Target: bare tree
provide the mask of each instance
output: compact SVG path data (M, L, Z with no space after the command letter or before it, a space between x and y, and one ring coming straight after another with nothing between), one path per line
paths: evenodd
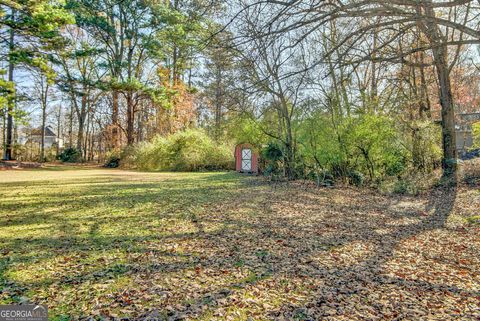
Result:
M304 70L306 55L303 46L291 46L295 41L295 34L281 34L275 33L265 34L258 28L261 17L261 11L253 8L251 12L247 12L242 18L241 22L243 26L238 32L242 35L244 42L238 47L242 63L243 81L248 85L243 89L257 95L259 105L263 107L260 113L265 114L273 109L277 122L277 131L265 128L264 130L267 135L281 142L284 152L285 173L288 178L295 177L294 168L296 149L296 142L293 122L301 102L306 78L306 72L298 72L297 69Z
M34 71L32 73L34 77L35 83L34 88L34 92L35 98L39 101L41 109L41 128L40 126L41 135L40 154L39 159L40 163L45 161L45 134L47 114L48 100L51 88L50 80L42 72Z
M460 46L480 43L479 20L480 11L473 0L434 1L430 0L413 1L409 0L364 0L307 2L298 0L287 1L268 0L244 3L243 11L251 10L252 6L264 10L264 17L260 37L268 38L270 34L287 34L297 30L301 33L296 40L296 46L308 40L312 34L319 29L326 29L331 21L337 21L350 30L327 52L315 63L324 63L325 58L336 52L340 53L336 65L357 65L364 61L398 63L418 66L420 64L412 59L414 53L427 52L433 57L431 64L435 67L438 82L442 121L443 159L442 164L445 176L456 176L455 118L450 75L451 68L456 62L457 53ZM421 46L407 47L399 46L399 38L423 36L426 42ZM366 40L372 38L373 31L375 39L375 50L365 52L363 44ZM372 91L376 88L372 82Z
M92 106L98 98L101 93L97 88L100 76L97 64L99 59L95 45L84 31L74 26L66 28L66 32L71 42L71 46L65 50L58 53L58 61L61 67L61 73L58 79L58 83L62 91L68 94L72 105L77 117L78 127L76 148L82 156L84 147L85 129L88 115Z

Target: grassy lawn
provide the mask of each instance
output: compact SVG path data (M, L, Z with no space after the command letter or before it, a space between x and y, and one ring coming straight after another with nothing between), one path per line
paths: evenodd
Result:
M105 169L56 167L46 169L0 172L0 303L31 302L48 304L51 318L57 320L122 317L136 318L149 315L163 319L236 320L397 319L480 319L480 230L478 222L480 195L478 188L464 186L446 191L441 189L419 197L381 196L371 191L350 188L316 189L294 184L274 188L261 180L232 173L146 173Z

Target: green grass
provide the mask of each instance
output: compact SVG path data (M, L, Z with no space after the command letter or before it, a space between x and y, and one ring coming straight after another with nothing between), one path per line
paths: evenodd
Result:
M480 224L480 215L475 215L477 216L474 216L466 218L466 221L470 224Z
M133 319L148 315L160 320L264 320L383 319L403 315L410 319L421 319L430 314L446 320L460 312L464 319L478 319L479 267L480 236L477 222L480 198L477 189L463 186L456 191L442 190L419 196L380 195L368 189L348 188L307 188L300 182L271 186L258 179L231 173L149 173L108 169L63 166L41 169L0 172L0 304L24 302L47 304L51 320L96 320L126 317ZM418 311L411 315L404 315L404 311Z
M30 300L48 303L53 317L86 315L96 309L92 300L111 295L128 287L133 282L134 270L145 256L155 254L158 269L170 270L169 265L184 269L193 268L194 260L179 245L169 244L164 240L186 238L200 232L212 232L226 228L221 222L198 225L198 219L209 206L233 197L241 191L244 179L234 173L147 173L112 170L68 168L51 168L36 170L0 172L1 183L0 190L0 281L3 286L0 303L12 303Z

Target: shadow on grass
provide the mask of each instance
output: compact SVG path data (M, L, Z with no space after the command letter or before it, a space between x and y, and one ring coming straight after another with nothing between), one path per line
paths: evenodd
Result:
M32 288L47 288L52 285L75 287L91 282L113 280L124 275L137 276L147 282L148 278L172 272L181 274L200 268L219 272L238 269L239 265L251 272L250 276L218 285L208 285L208 294L199 293L192 299L189 293L183 293L183 300L177 301L182 308L160 306L156 309L140 306L134 316L191 317L205 317L219 306L220 299L227 299L240 288L244 288L262 281L283 278L323 279L324 285L306 304L287 304L269 312L268 318L275 319L282 315L292 319L301 314L308 320L319 316L308 316L307 308L321 312L329 296L353 296L359 294L358 287L367 284L373 291L386 284L392 284L404 289L441 292L447 290L453 293L472 296L480 294L445 285L390 276L383 273L383 266L394 256L394 252L401 242L427 231L443 228L455 202L456 189L432 191L426 209L433 214L421 218L416 210L392 208L399 199L369 195L375 202L365 206L361 193L347 190L350 202L336 204L335 211L331 211L331 192L321 190L314 193L289 189L268 194L261 184L247 185L251 179L243 180L233 173L217 173L159 180L158 182L122 179L103 174L73 182L69 186L81 185L72 191L49 191L41 195L31 195L19 213L0 217L0 227L20 227L40 223L48 226L48 233L30 237L0 238L1 248L13 252L1 261L0 279L8 286L14 299L23 296ZM13 264L29 264L102 251L106 253L120 251L124 256L122 262L96 263L90 268L79 272L70 268L56 276L24 284L11 281L5 273L13 268ZM333 249L360 241L373 245L374 250L361 262L346 266L322 266L311 258L328 254ZM182 253L169 251L166 246L180 242L194 242L198 246ZM386 227L386 221L398 221L404 219L415 219L413 224ZM15 211L14 199L0 206L1 211ZM104 228L118 227L116 235L106 235ZM170 227L164 220L176 220L182 228ZM35 182L34 186L55 186L50 182ZM379 234L374 228L387 228L389 233ZM347 213L339 220L336 213ZM81 258L75 258L77 263L84 264ZM76 195L65 201L65 195ZM38 213L39 209L48 210L44 213ZM74 216L81 209L81 216Z
M22 284L12 281L6 273L19 264L26 265L33 265L85 252L120 250L128 254L142 254L154 251L145 245L150 242L160 242L169 231L162 231L161 220L170 219L190 223L191 217L184 214L186 207L197 211L199 207L218 202L228 197L233 185L238 187L239 177L233 173L219 173L183 174L162 176L157 180L142 176L122 178L122 174L113 170L112 175L92 173L89 177L81 177L59 184L53 180L12 182L3 184L0 191L4 196L0 205L0 229L5 233L0 233L0 280L9 291L3 293L2 297L9 296L14 301L26 294L30 288L45 287L53 283L63 284L81 283L87 280L97 279L103 275L114 277L134 271L137 267L133 268L127 264L121 269L116 269L113 274L110 266L81 275L77 274ZM113 228L114 235L105 235L101 228ZM177 269L177 263L172 266L154 267L158 269L173 270ZM178 237L191 237L195 232L189 233L178 233ZM174 256L163 251L155 251L163 256ZM19 192L11 194L12 189Z
M362 206L355 204L341 206L339 210L352 213L347 222L335 222L335 218L310 225L303 224L304 216L298 219L290 217L260 217L255 223L225 218L226 224L232 227L228 230L245 229L251 233L239 234L223 234L206 238L207 246L219 244L226 248L218 251L223 254L234 253L236 259L240 258L252 269L254 277L240 284L235 281L225 288L221 287L207 295L217 300L210 300L208 311L213 311L220 306L216 303L226 298L237 288L255 284L266 279L274 280L282 277L323 279L324 283L308 303L300 305L290 304L282 306L267 316L272 319L285 319L313 320L330 316L325 313L325 305L331 298L340 297L348 301L348 296L362 295L358 289L368 287L374 291L385 285L394 286L413 293L425 291L430 291L440 294L451 293L455 295L476 297L480 295L480 291L470 291L451 285L389 276L384 273L384 264L388 262L401 242L425 232L444 228L446 221L454 206L456 195L456 188L434 190L429 197L426 210L434 213L412 224L392 228L388 234L377 234L371 227L384 227L386 218L382 216L375 218L370 211L362 211ZM329 250L349 244L356 241L366 242L376 245L376 250L360 263L347 266L340 265L327 267L315 264L311 259L312 255L326 255ZM181 309L173 311L163 311L162 316L175 318L179 316L208 317L208 313L200 313L197 307L204 304L206 297L202 297L195 302L190 302ZM261 260L251 261L252 239L258 240L257 245L266 249L273 244L283 244L285 250L271 254L266 253ZM226 259L223 266L218 266L218 259L211 257L200 261L201 266L218 269L232 268L236 262ZM414 214L410 211L390 210L387 219L393 219L419 217L418 213ZM387 202L380 201L376 204L370 204L374 210L383 211L398 200L392 199ZM291 206L299 205L300 199L287 202ZM336 229L333 234L325 233L334 224ZM143 315L144 317L155 316L158 311ZM314 311L315 315L308 315L308 311ZM271 200L270 205L275 205L275 200ZM209 220L203 220L204 225ZM315 209L322 209L321 205Z

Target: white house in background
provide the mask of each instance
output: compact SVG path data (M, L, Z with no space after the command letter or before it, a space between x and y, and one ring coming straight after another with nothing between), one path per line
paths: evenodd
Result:
M59 148L63 148L64 146L63 139L57 137L56 135L50 126L46 126L45 129L45 148L49 148L55 145L56 146L57 144ZM28 143L36 143L41 144L42 137L41 132L41 128L36 128L38 129L33 129L28 136L24 140L23 144Z

